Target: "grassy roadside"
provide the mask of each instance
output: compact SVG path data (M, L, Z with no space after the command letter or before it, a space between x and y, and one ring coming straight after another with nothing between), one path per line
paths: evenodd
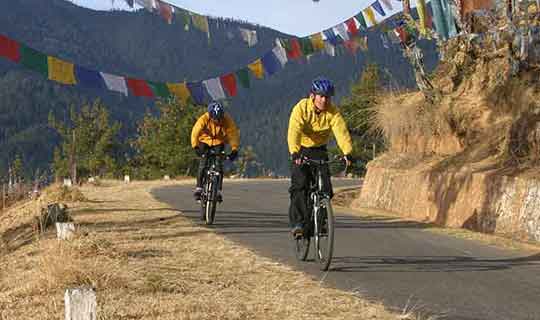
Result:
M368 301L354 294L323 287L320 283L302 273L264 258L186 219L178 212L152 198L148 192L153 188L166 185L192 182L136 182L128 185L110 181L99 187L88 186L81 189L88 201L69 203L71 213L79 227L77 239L67 242L57 242L52 231L38 237L31 228L32 203L11 210L0 215L0 319L63 319L63 295L66 288L82 285L90 285L96 287L98 299L98 319L349 319L414 319L412 315L390 313L380 304Z
M423 232L429 232L447 235L459 238L477 241L482 243L507 249L526 250L531 250L536 251L540 250L540 244L531 242L525 242L514 239L511 237L505 237L498 235L487 234L460 228L453 228L441 227L431 223L425 223L425 228L419 229ZM358 196L360 189L356 188L341 188L337 193L333 202L335 208L346 210L350 213L367 218L372 217L385 217L395 219L390 221L404 221L406 220L397 213L385 210L373 208L351 208L351 203L354 198Z

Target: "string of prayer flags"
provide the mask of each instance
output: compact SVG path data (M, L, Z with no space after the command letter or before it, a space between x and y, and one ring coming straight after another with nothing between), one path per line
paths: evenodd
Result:
M392 0L377 0L355 16L326 30L301 38L277 39L274 47L259 58L237 71L197 82L163 83L114 75L89 69L42 53L8 38L0 34L0 56L40 73L49 79L64 84L79 84L93 88L103 88L129 96L156 98L174 95L186 103L191 99L201 105L210 99L219 100L238 95L238 86L248 90L251 86L250 72L256 80L273 75L286 66L289 60L305 61L309 62L314 53L320 51L332 56L348 51L354 54L360 49L364 51L368 50L367 37L364 33L368 28L383 21L388 14L387 10L392 10ZM209 26L207 17L177 9L163 0L134 0L133 2L161 15L170 23L174 17L181 19L187 28L191 25L209 35ZM406 42L417 29L408 30L408 25L395 25L391 29L382 27L380 36L384 47L388 48L391 43ZM447 0L431 0L437 2L434 6L437 14L435 23L439 24L446 19ZM243 40L250 46L257 44L256 31L239 28ZM418 0L422 26L429 27L430 19L426 9L426 0ZM404 0L404 6L409 2ZM306 60L300 58L305 56Z

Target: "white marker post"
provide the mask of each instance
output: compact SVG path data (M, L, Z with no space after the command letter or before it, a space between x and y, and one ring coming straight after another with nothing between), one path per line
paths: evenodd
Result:
M97 309L96 294L94 288L84 287L77 288L67 289L65 293L65 320L97 320Z

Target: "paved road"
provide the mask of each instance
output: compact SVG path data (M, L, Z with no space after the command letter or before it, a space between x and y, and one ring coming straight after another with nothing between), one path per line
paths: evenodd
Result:
M422 231L423 224L411 222L398 222L377 215L366 218L354 217L338 211L337 222L335 259L328 274L320 272L315 263L300 263L295 260L287 227L288 181L270 181L225 182L224 203L218 209L214 230L245 246L251 247L260 254L302 270L330 286L359 293L367 297L381 301L391 308L401 309L408 304L439 315L444 314L446 319L540 319L540 253L502 250L470 241ZM191 198L192 187L179 186L155 190L154 196L182 211L185 215L198 221L198 205ZM334 181L335 186L354 185L356 181Z

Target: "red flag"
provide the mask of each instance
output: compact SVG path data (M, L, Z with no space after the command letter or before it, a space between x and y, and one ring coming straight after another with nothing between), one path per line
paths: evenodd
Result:
M289 41L289 45L286 49L287 53L287 57L290 59L297 59L301 57L302 56L302 52L301 47L299 41L295 38L291 38Z
M347 26L349 33L353 36L357 34L358 34L358 29L354 20L354 18L351 18L345 22Z
M350 53L354 55L357 51L359 47L359 45L356 41L352 40L349 40L344 42L344 46L348 49Z
M132 92L134 96L150 97L154 97L153 91L145 80L136 79L130 78L126 78L126 81L128 86Z
M237 88L236 81L234 74L230 73L220 77L220 78L222 85L226 91L229 97L230 96L236 96L237 92Z
M172 7L168 4L162 2L158 0L157 2L160 13L162 17L166 20L168 24L171 24L172 22Z
M0 35L0 55L18 63L20 61L20 57L19 44L15 41L8 38L2 35Z

